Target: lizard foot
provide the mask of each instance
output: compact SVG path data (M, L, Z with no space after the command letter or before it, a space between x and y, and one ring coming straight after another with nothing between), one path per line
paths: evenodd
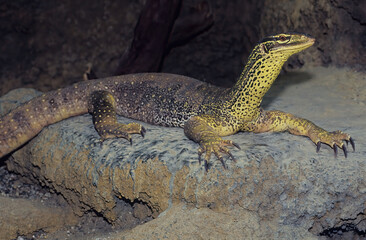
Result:
M315 151L319 152L321 145L321 143L324 143L332 147L334 151L335 156L337 156L338 152L338 147L342 149L346 158L347 158L347 149L345 143L342 141L344 141L348 144L349 141L353 149L354 152L355 150L355 145L354 141L350 136L349 134L341 132L341 131L328 132L324 131L324 132L318 134L317 138L313 141L317 146L317 150Z
M211 139L204 141L200 142L200 147L198 151L199 161L200 165L202 161L201 157L203 153L205 153L204 162L205 170L208 171L209 167L209 162L212 153L219 159L225 169L227 169L227 167L224 161L222 154L223 153L227 154L235 163L237 161L236 160L228 148L228 146L233 146L239 149L241 149L239 145L234 142L230 140L224 140L219 137L214 138L216 139Z
M100 135L102 141L106 139L113 138L123 138L127 139L130 143L132 146L132 139L131 134L139 134L143 137L145 136L146 130L142 125L137 123L133 123L125 124L118 123L116 124L110 125L105 126Z

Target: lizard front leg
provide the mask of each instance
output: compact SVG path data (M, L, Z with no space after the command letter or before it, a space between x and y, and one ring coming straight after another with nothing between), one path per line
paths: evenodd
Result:
M244 127L243 131L252 131L257 133L270 131L271 132L289 131L291 134L298 135L307 136L316 144L318 153L321 143L325 143L334 149L335 155L337 155L337 149L338 147L342 149L347 158L347 150L345 145L343 141L350 142L352 146L353 150L355 150L354 140L351 138L349 134L339 131L329 132L319 127L310 121L305 119L299 118L291 114L275 110L273 111L262 111L256 122Z
M187 137L192 140L200 144L200 147L198 151L199 158L199 162L201 165L201 157L203 153L205 153L204 162L205 168L207 172L209 165L209 161L212 153L220 160L224 168L226 168L226 166L221 153L227 153L233 161L236 161L227 146L234 146L240 149L240 148L237 144L230 140L225 140L220 137L218 132L215 128L211 126L213 121L216 121L212 117L208 116L194 116L187 121L184 126L184 132Z
M95 128L100 136L102 141L109 138L115 138L121 137L127 139L132 144L131 134L141 134L143 138L146 131L143 126L137 123L122 124L117 122L116 111L115 112L116 103L114 98L110 92L104 91L92 91L89 107L89 111L92 115Z

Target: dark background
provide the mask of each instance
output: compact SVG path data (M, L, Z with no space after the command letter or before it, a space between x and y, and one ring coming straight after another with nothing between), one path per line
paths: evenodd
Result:
M366 56L366 1L336 0L295 0L291 1L279 0L208 0L215 23L206 31L182 45L172 49L165 57L161 71L166 72L178 73L223 86L230 86L238 77L253 46L264 36L281 32L294 31L309 34L317 39L316 45L290 59L284 68L288 71L302 67L323 66L335 65L340 67L347 66L365 72ZM92 63L94 71L99 78L113 75L120 58L128 48L134 36L134 29L146 0L122 0L118 1L98 0L65 0L61 1L51 0L18 0L14 1L0 1L0 96L12 89L22 87L32 87L42 91L47 91L68 85L81 80L87 64ZM194 5L202 1L190 0L183 0L183 6Z

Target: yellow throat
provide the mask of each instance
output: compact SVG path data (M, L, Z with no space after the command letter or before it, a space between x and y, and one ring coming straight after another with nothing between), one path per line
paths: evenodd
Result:
M250 55L247 63L237 82L231 90L229 100L224 104L224 108L233 116L245 121L250 121L258 116L259 112L259 108L264 95L269 89L277 77L283 65L290 56L303 50L313 45L316 39L303 34L289 34L285 33L267 37L257 44Z

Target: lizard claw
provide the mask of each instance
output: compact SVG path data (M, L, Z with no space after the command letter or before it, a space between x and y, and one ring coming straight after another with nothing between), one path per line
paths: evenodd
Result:
M343 153L344 151L345 158L347 158L347 150L345 145L343 145L342 147Z
M353 149L354 152L355 150L355 145L354 141L350 136L349 140Z
M236 143L232 141L231 140L231 144L240 150L241 150L241 147Z
M140 133L142 137L143 138L144 138L146 131L146 129L142 126L141 125L141 129Z
M221 162L224 169L227 169L227 167L224 161L223 157L219 157L220 162Z
M317 147L316 152L318 153L321 147L321 142L320 141L316 143Z
M230 151L226 152L232 160L232 161L237 162L236 158L232 155Z
M236 162L235 158L227 147L229 146L233 146L239 149L240 149L239 145L230 140L224 140L219 137L216 139L211 139L200 143L201 146L198 151L198 158L200 165L202 161L201 157L202 157L203 153L205 153L204 164L206 171L208 171L210 165L209 162L212 152L216 157L220 162L221 162L224 169L227 169L227 166L221 153L225 153L229 156L232 161Z
M338 151L338 149L336 143L333 144L334 156L337 157Z
M198 158L200 166L202 162L202 156L204 152L205 152L203 148L199 148L198 153ZM204 165L206 172L208 172L209 166L208 160L206 159L204 159ZM207 157L207 154L206 155Z
M127 140L129 140L132 145L132 140L130 134L139 134L144 138L146 131L146 129L141 125L137 123L130 123L128 124L123 126L123 129L120 131L128 134L128 136Z
M340 131L328 132L324 131L318 135L317 141L313 141L316 142L316 152L319 152L321 146L321 142L327 144L333 148L335 157L337 157L338 153L338 148L342 148L343 152L346 159L348 155L346 144L350 143L353 149L354 152L355 150L355 144L353 139L347 134ZM344 144L343 140L344 141L346 142Z
M204 165L206 172L208 172L209 166L208 160L207 162L205 159L204 164Z

